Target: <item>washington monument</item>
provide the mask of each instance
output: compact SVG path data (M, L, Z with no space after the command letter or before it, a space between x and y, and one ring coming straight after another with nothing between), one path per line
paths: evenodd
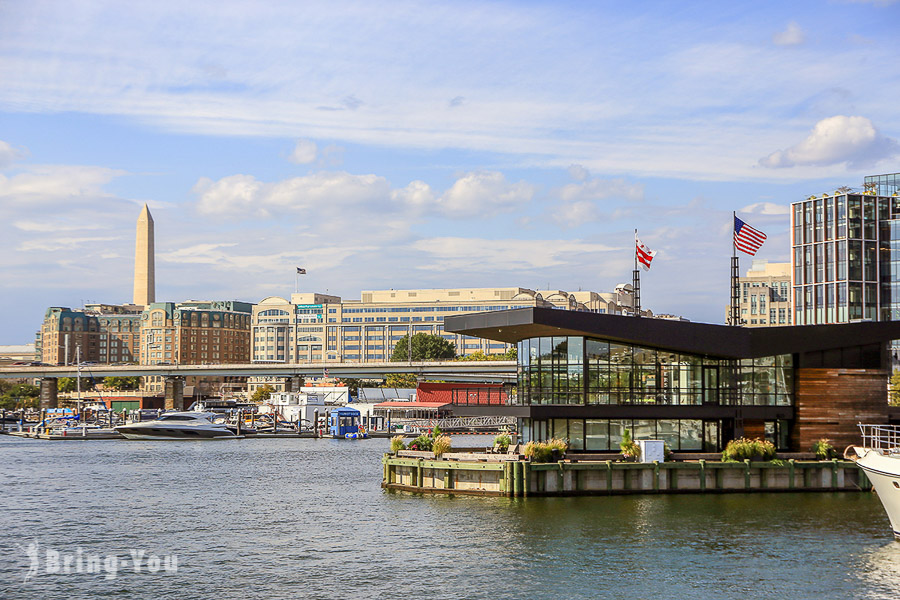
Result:
M146 203L137 221L134 277L133 304L145 306L155 302L155 274L154 251L154 222Z

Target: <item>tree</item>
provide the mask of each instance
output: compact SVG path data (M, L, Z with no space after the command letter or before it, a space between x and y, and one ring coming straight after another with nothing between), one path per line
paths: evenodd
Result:
M417 333L412 336L412 360L418 361L441 360L451 360L456 358L456 349L454 344L437 335L421 333ZM409 335L399 339L394 347L391 358L392 362L400 362L409 360L408 348L409 344Z
M900 371L895 371L891 377L888 390L888 403L892 406L900 406Z
M139 376L123 377L113 376L104 378L103 383L104 387L114 390L137 390L140 386L141 380Z
M261 403L265 402L270 399L272 392L275 390L269 385L267 384L262 387L257 389L251 396L250 400L255 403Z
M387 377L382 387L391 388L417 388L417 376L412 374L397 373L399 374L392 374Z

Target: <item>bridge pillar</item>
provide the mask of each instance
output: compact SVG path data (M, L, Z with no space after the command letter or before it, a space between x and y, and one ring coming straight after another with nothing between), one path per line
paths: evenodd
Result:
M54 408L58 408L58 379L54 377L44 377L40 379L40 409Z
M183 394L184 388L184 377L172 376L166 376L164 380L165 400L165 410L171 410L184 411L184 398Z
M304 382L304 378L301 376L294 376L285 378L285 391L290 392L299 393Z

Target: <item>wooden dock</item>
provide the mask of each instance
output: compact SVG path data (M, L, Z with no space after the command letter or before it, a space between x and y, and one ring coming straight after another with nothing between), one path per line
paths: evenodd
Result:
M792 459L782 462L725 462L700 460L693 462L635 463L611 461L536 463L505 455L484 455L480 457L445 455L442 459L385 454L383 458L383 489L422 493L459 494L512 497L684 493L868 491L871 485L863 472L854 462L841 460L821 461L799 461Z

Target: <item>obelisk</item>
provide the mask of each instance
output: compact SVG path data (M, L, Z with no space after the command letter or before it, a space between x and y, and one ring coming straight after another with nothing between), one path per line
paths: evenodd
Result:
M155 301L155 274L154 251L154 222L146 203L137 221L136 236L135 259L133 304L147 306Z

